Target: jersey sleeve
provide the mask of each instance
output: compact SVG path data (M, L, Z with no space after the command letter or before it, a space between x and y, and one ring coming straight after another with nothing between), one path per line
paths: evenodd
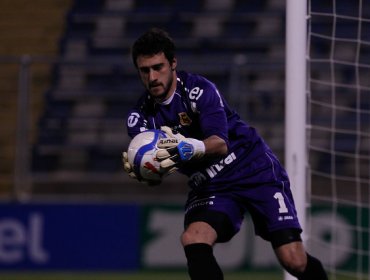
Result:
M132 138L143 131L147 130L147 121L141 112L138 110L132 109L128 114L126 123L128 135Z
M199 76L194 82L189 90L189 98L192 110L198 113L200 117L200 124L203 134L205 138L216 135L223 139L228 143L228 126L227 117L224 106L224 101L222 97L219 93L215 85L206 79Z

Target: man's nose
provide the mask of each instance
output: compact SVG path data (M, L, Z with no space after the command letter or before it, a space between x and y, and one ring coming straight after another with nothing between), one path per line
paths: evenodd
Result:
M149 81L151 81L151 82L156 80L157 78L156 71L155 71L152 69L150 69L149 72Z

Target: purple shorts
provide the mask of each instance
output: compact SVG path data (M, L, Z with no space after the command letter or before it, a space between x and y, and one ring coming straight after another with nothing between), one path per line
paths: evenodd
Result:
M211 225L216 231L218 235L218 242L225 242L229 240L239 231L246 212L251 215L254 225L256 234L267 240L270 240L270 233L284 229L297 229L301 231L290 187L290 183L285 171L280 164L274 155L267 153L255 159L252 171L249 165L234 169L236 174L240 176L238 180L234 179L217 190L216 186L208 185L200 190L194 190L190 192L185 209L185 227L192 222L203 221ZM249 173L243 175L243 171ZM259 162L257 167L255 162Z

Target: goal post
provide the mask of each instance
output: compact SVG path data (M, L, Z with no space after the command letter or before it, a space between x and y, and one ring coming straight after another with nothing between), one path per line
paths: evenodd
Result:
M306 170L307 166L306 145L306 62L306 34L307 0L286 0L286 67L285 71L286 75L285 94L285 165L290 178L292 191L295 201L299 220L304 230L306 226ZM283 279L288 280L296 279L286 272ZM305 242L305 230L302 237Z
M305 59L306 51L306 0L287 0L287 13L286 64L286 93L285 102L286 106L285 117L285 164L290 178L299 218L302 226L305 227L305 213L306 197L305 195L307 158L306 155L306 63Z
M304 229L303 239L309 252L320 258L332 279L370 280L370 86L370 0L286 0L286 78L285 155L286 166L292 182L292 189L295 199L299 218ZM296 279L286 274L285 279Z

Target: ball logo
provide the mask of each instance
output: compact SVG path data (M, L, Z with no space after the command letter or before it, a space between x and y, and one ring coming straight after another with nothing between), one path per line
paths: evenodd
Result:
M174 138L164 138L166 139L161 139L159 140L159 144L163 145L170 144L178 144L179 140L178 142L178 139Z
M160 168L160 164L155 158L156 153L158 149L157 146L157 142L162 138L167 136L162 130L151 129L138 134L132 139L127 150L128 152L128 159L129 163L133 165L133 170L138 179L141 180L151 182L160 182L166 173L166 171Z
M159 170L151 163L147 161L147 162L144 163L144 168L145 168L156 174L160 174Z

